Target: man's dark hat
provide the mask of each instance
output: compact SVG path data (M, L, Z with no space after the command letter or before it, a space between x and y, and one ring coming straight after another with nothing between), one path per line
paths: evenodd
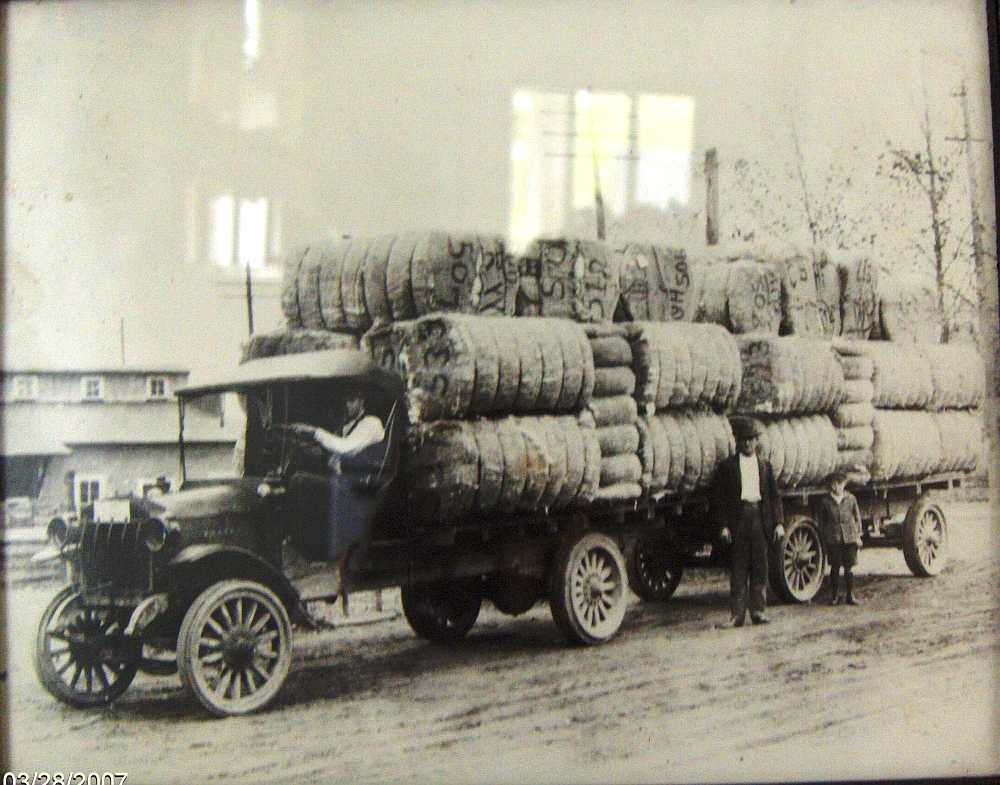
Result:
M730 420L734 436L736 440L742 440L754 438L760 436L762 432L760 425L756 420L744 417L735 417Z

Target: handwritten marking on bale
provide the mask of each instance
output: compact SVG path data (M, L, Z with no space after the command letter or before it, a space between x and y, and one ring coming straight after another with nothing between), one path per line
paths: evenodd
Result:
M611 320L619 295L618 262L603 243L587 240L555 239L538 239L529 244L517 262L522 294L518 306L518 315L535 315L561 317L585 322Z
M309 250L309 246L300 246L287 253L283 258L283 278L281 292L281 309L289 329L298 329L303 327L303 323L298 298L298 277L303 260Z
M739 334L750 333L765 333L778 335L781 322L781 287L780 276L770 263L742 260L733 263L727 283L727 307L729 323L732 332Z
M691 265L682 249L638 244L626 244L615 249L615 255L619 258L621 281L621 301L628 319L634 321L691 321L695 319L700 301L700 278L698 268Z
M841 335L862 340L870 338L877 323L879 290L878 267L873 261L865 257L856 257L838 262L841 287Z
M984 395L984 367L982 359L975 347L968 344L923 345L921 349L930 366L933 392L930 405L938 409L978 407L982 402Z
M332 349L358 349L358 339L354 335L327 331L298 329L298 330L281 330L270 333L253 335L243 346L241 362L261 358Z
M821 337L828 334L823 327L818 307L815 274L812 259L797 254L780 259L777 264L781 279L781 333L806 337Z
M476 239L478 246L475 268L475 278L472 290L473 308L477 313L514 316L518 284L518 271L513 259L507 252L504 243L500 238L478 235Z
M736 410L749 414L776 414L803 413L831 409L842 402L845 394L843 372L829 344L823 341L795 337L741 336L738 340L742 366L740 395L735 404Z
M813 249L813 269L817 301L817 313L823 335L830 337L841 335L841 285L838 267L825 250L819 249Z

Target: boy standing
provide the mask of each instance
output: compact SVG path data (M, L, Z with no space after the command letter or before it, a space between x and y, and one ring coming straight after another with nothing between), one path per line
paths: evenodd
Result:
M830 494L821 497L818 513L820 529L828 549L831 571L830 575L831 583L830 605L836 605L840 602L838 590L840 568L843 567L846 587L845 605L859 605L853 593L853 568L857 562L858 552L862 542L862 528L860 512L856 498L846 490L847 477L845 472L837 471L830 477Z

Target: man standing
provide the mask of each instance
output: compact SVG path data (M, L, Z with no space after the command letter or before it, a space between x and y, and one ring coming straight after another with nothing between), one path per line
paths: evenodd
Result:
M768 550L772 540L780 540L784 535L782 502L770 464L757 456L756 449L760 433L759 425L751 419L733 418L732 424L738 452L720 464L714 484L713 509L717 522L721 527L720 538L724 544L731 544L731 582L730 587L731 619L721 627L743 627L748 603L752 624L766 624L769 620L765 614L768 571Z

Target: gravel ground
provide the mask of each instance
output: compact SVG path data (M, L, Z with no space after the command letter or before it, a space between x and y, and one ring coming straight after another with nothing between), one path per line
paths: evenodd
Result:
M634 782L815 779L962 775L1000 773L1000 529L985 503L953 503L948 507L953 559L935 580L911 578L899 550L866 550L861 554L858 583L864 603L859 609L818 605L773 607L771 626L722 631L714 627L727 616L727 580L721 571L692 572L669 604L642 604L634 597L620 635L608 645L585 649L564 646L544 604L514 620L487 609L466 641L442 648L415 638L402 618L298 636L292 673L274 707L260 715L222 721L210 719L181 691L176 677L140 676L115 707L82 713L55 702L36 681L30 664L35 622L59 585L50 581L14 584L5 591L11 633L3 690L8 706L9 768L15 771L128 771L128 783L205 782Z

